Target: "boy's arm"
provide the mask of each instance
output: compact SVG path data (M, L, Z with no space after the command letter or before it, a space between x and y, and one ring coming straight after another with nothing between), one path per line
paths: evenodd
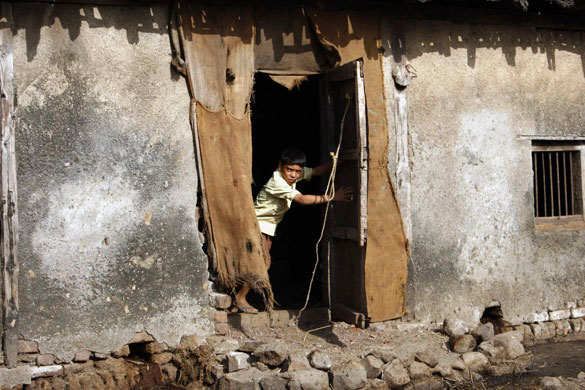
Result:
M319 176L330 171L333 165L333 161L329 161L329 162L322 164L313 168L312 175L315 176Z
M313 195L309 194L305 195L300 193L296 194L293 201L302 205L312 205L325 203L331 201L339 201L348 202L353 200L352 188L346 188L342 187L337 190L332 198L329 198L329 195Z

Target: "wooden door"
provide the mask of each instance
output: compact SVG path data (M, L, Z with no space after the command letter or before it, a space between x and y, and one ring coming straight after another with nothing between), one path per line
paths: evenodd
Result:
M334 187L351 187L353 191L353 200L349 202L333 202L330 206L328 221L327 239L325 243L325 251L329 262L326 277L332 318L342 320L364 328L367 324L367 311L365 289L365 260L367 237L367 191L368 169L368 145L365 94L361 59L327 72L324 78L323 88L326 109L324 117L323 136L324 153L335 151L341 137L340 163L338 167Z

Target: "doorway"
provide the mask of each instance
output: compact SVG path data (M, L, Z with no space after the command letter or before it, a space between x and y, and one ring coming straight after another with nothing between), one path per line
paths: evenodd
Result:
M256 73L254 81L254 90L251 103L253 180L252 193L254 198L276 169L282 150L288 147L298 147L306 153L308 167L313 167L321 163L319 92L319 75L308 76L299 86L290 90L272 80L268 74ZM270 280L278 309L295 309L303 307L316 258L315 246L320 234L323 210L321 206L301 206L293 202L292 206L278 226L271 250L272 264L269 272ZM313 283L309 307L322 304L322 291L321 270L318 266ZM315 178L310 181L297 182L297 189L303 194L319 194L323 193L321 180ZM254 304L261 304L259 297L251 295Z

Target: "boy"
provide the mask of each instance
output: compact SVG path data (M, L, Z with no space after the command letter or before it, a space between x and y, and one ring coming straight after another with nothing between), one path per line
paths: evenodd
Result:
M298 148L288 148L282 152L277 170L275 170L272 176L257 195L255 202L255 211L262 234L267 257L267 268L270 268L270 250L277 225L283 218L286 211L290 208L292 200L302 205L322 204L331 201L349 201L353 199L350 188L339 188L331 199L326 195L303 195L296 188L296 182L302 180L310 180L312 176L318 176L328 172L332 167L332 162L325 163L312 169L305 166L306 160L305 154ZM235 296L235 306L239 312L256 314L258 311L247 302L246 297L251 287L244 284Z

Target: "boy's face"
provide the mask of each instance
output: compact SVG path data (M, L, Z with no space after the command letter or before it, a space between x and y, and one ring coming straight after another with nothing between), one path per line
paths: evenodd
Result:
M291 165L279 163L279 169L283 178L284 178L287 183L291 185L297 181L300 177L302 173L303 169L300 165L294 164Z

